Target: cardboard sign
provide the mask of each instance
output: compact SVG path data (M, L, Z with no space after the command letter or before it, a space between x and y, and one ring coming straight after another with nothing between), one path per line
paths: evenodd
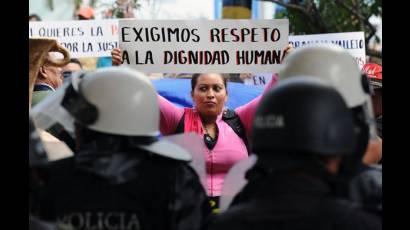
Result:
M283 50L288 43L288 27L289 23L287 19L278 20L220 20L216 21L202 20L119 20L119 46L123 52L123 64L144 72L169 72L202 73L214 72L223 73L235 73L244 72L253 73L277 71L281 66L280 62L283 55Z
M291 43L295 49L303 46L308 44L319 43L330 43L339 45L344 48L353 56L361 70L366 62L366 52L365 54L366 46L364 32L348 32L346 33L333 33L325 34L307 35L303 35L289 36L289 43Z
M81 20L79 21L51 21L29 22L29 37L31 38L46 37L55 39L70 52L71 57L92 57L111 56L111 51L114 47L118 47L118 20Z

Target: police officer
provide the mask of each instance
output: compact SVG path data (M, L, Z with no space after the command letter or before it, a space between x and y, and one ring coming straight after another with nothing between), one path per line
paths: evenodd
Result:
M78 229L188 229L198 229L205 218L210 212L205 193L196 173L188 164L192 157L185 149L166 139L158 140L159 128L159 109L156 92L148 78L139 72L118 67L111 67L87 73L79 73L73 76L71 84L67 84L62 98L55 98L74 118L78 152L72 157L50 163L44 176L46 185L43 189L37 192L32 211L41 218Z
M209 229L313 229L317 230L326 229L381 229L381 223L379 217L366 212L362 210L352 202L337 197L335 193L339 184L338 177L341 165L347 156L354 154L357 142L353 119L351 113L343 99L335 89L329 86L322 80L310 77L299 77L282 81L268 92L262 100L254 118L252 150L258 158L256 163L247 173L248 183L241 192L242 202L236 202L225 212L211 222Z
M377 136L376 125L373 112L370 86L367 77L362 73L353 57L344 49L338 45L328 44L316 44L305 46L294 51L284 60L285 67L279 74L280 80L286 79L303 75L307 75L324 80L331 85L341 94L353 116L358 143L354 154L342 164L341 169L342 173L341 178L347 186L341 187L340 196L348 198L355 201L366 208L377 212L381 212L382 202L382 172L381 167L371 165L377 163L381 158L381 140ZM372 204L367 201L375 202Z
M49 161L47 154L41 139L35 127L33 120L30 115L29 120L29 209L30 207L29 216L29 230L57 230L57 227L52 223L48 223L44 221L34 217L31 212L33 196L39 188L43 185L43 181L38 176L43 166L46 166Z

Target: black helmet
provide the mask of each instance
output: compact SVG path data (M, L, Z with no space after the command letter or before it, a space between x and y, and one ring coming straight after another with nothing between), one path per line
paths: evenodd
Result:
M322 80L317 78L300 76L300 77L291 78L281 81L264 96L256 112L253 127L253 140L252 151L259 156L277 156L281 155L286 157L290 153L300 154L305 156L310 155L320 155L324 156L353 154L356 146L356 136L354 130L354 125L352 115L341 95L335 89L328 85Z

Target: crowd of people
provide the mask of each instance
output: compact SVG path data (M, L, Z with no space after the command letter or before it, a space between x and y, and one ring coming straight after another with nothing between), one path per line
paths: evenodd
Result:
M30 229L188 229L378 229L382 229L382 132L382 86L381 67L370 63L360 70L352 56L340 46L325 44L313 44L293 50L291 45L284 48L283 68L279 73L275 73L261 95L246 104L235 109L227 108L229 76L221 73L197 73L188 75L191 81L192 108L180 108L157 93L148 75L122 66L121 49L113 49L110 63L114 66L85 71L81 60L73 58L63 67L53 66L51 52L39 67L33 89L31 108L29 129L29 207ZM225 177L234 165L247 160L251 155L256 158L255 163L241 175L236 176L246 179L246 185L234 197L226 211L219 210ZM74 155L53 161L39 133L46 131L69 147ZM57 112L51 126L44 130L36 124L41 110L55 107L66 112L63 117ZM91 11L82 10L82 20L91 19ZM205 170L205 175L201 175L201 168Z

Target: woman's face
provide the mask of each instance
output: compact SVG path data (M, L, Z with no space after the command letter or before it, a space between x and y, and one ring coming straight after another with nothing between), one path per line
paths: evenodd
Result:
M198 78L193 93L192 91L192 96L195 106L197 110L201 115L210 116L218 116L222 111L228 98L226 89L224 83L223 77L219 74L209 73L211 74L201 74Z

